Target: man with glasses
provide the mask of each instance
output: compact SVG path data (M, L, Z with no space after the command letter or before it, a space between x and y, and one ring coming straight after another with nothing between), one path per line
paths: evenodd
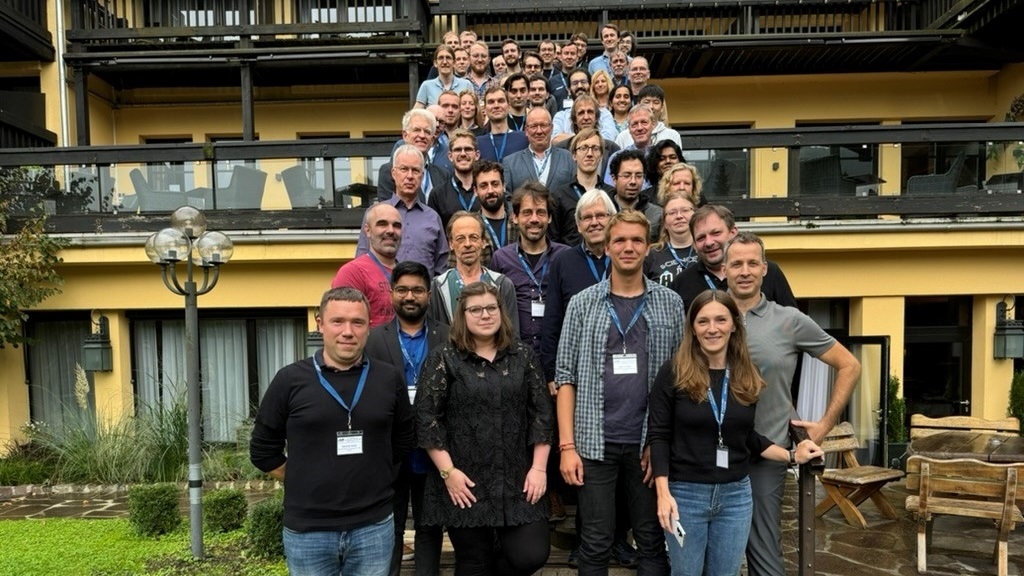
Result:
M426 162L428 161L430 151L440 133L438 119L432 111L421 109L414 109L407 112L402 119L402 139L405 145L410 145L419 150ZM424 171L419 177L420 197L424 202L428 199L434 185L444 182L450 175L448 171L433 163L426 163L424 167ZM390 199L396 191L396 181L392 171L393 163L389 162L380 167L377 180L378 186L377 200L384 201ZM394 154L403 144L399 143L391 154Z
M434 278L427 315L434 320L450 326L462 289L468 284L479 281L495 286L498 290L503 309L512 311L516 309L516 297L515 288L511 281L502 274L484 267L482 263L483 248L488 241L484 232L484 225L480 215L461 211L453 215L448 227L449 242L455 256L455 267ZM519 324L517 315L510 315L513 332L518 334Z
M486 43L482 41L475 41L468 46L470 61L470 67L465 79L471 83L479 98L483 99L485 90L495 84L495 78L489 73L490 67L490 60L489 49Z
M637 555L639 575L668 575L669 569L663 532L657 520L653 475L646 446L648 393L660 367L673 356L681 340L686 316L681 300L673 291L643 277L643 263L648 250L650 229L643 213L627 209L609 218L605 232L605 250L610 261L609 277L580 292L569 303L557 351L556 370L558 436L562 475L567 484L578 487L579 513L583 516L578 562L580 575L607 575L618 514L615 503L617 487L624 489Z
M430 274L424 266L415 262L399 262L392 270L390 285L390 296L395 318L395 322L387 322L370 330L366 346L366 353L369 358L390 364L401 369L411 405L415 398L417 381L423 365L430 352L448 341L448 326L426 319L431 283ZM395 543L391 559L390 576L399 576L402 561L412 554L415 561L415 575L424 576L438 573L443 536L441 527L420 525L424 485L428 474L437 472L423 449L415 449L402 462L394 485L395 491L394 505ZM404 534L411 495L415 533L413 550L404 544Z
M555 65L557 56L558 48L555 42L549 38L543 38L538 45L538 53L542 61L542 72L548 79L554 71L557 71Z
M576 168L573 180L551 191L555 207L552 225L552 236L555 240L571 246L579 244L582 239L576 222L576 211L577 203L586 192L596 188L611 194L615 188L601 181L603 159L607 157L604 150L605 141L594 128L582 128L569 142Z
M448 89L457 93L461 91L472 87L468 81L455 75L454 67L455 63L455 54L453 48L447 45L443 44L436 48L434 55L434 65L438 71L438 77L426 80L419 87L416 98L416 108L424 108L429 105L437 103L439 95Z
M470 131L459 129L454 132L449 141L448 157L454 169L452 177L440 185L436 186L429 199L427 205L438 213L445 228L453 214L460 210L475 211L479 210L473 187L473 178L472 174L473 164L478 160L480 156L477 146L477 139Z
M536 108L529 111L526 118L526 128L529 145L527 149L508 156L504 161L506 190L509 195L514 190L529 181L539 181L549 189L556 189L571 181L574 172L573 159L567 150L551 147L552 122L550 114L544 109Z
M643 212L648 221L651 234L650 240L654 241L659 236L663 214L662 207L652 202L650 198L641 193L644 186L645 176L644 154L638 150L623 150L612 158L609 166L609 170L613 178L615 189L613 200L620 211L630 209Z
M629 82L635 98L638 100L639 93L648 83L650 79L650 75L649 64L646 58L641 56L637 56L630 61L628 67Z
M390 281L402 237L402 220L398 210L394 206L384 203L378 203L365 210L361 233L368 239L369 251L341 266L331 284L332 288L347 286L357 289L366 296L370 306L370 326L375 327L389 322L394 317L394 310L392 305Z

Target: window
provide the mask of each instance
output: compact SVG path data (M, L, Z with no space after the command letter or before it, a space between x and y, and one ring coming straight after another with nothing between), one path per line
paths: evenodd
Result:
M88 384L84 397L76 397L76 370L80 363L82 342L91 331L88 315L64 314L59 317L45 315L33 315L27 325L27 335L33 340L27 347L30 408L31 421L43 422L55 432L59 432L68 427L80 427L91 418L95 410L94 388L91 373L85 373Z
M978 142L933 142L931 143L905 143L901 145L901 190L906 192L953 193L964 187L982 188L985 177L985 144ZM939 178L925 180L922 186L917 186L917 182L909 182L913 176L946 175L947 179Z
M877 194L879 183L878 170L879 144L849 144L847 145L829 145L794 147L789 149L788 192L789 197L802 196L847 196ZM797 127L833 127L850 126L850 124L820 124L798 123ZM857 125L869 126L878 124L869 123Z
M726 198L742 198L750 196L750 154L747 148L739 149L692 149L682 151L686 162L696 167L703 181L701 196L711 202ZM751 127L747 125L726 125L718 126L712 125L695 127L691 126L673 126L676 130L685 131L688 136L697 135L704 130L722 130Z
M199 348L204 440L210 442L234 442L237 428L242 421L253 416L260 399L279 369L301 358L304 354L305 319L301 312L244 318L208 315L200 320ZM138 407L171 406L186 399L186 358L184 321L177 319L162 318L158 319L139 319L133 322L133 365L135 369L135 392Z
M235 166L244 166L252 168L258 168L258 162L250 160L220 160L215 163L215 189L220 190L228 187L232 178ZM242 142L242 136L209 136L208 139L211 143L224 142ZM259 140L257 136L255 140Z

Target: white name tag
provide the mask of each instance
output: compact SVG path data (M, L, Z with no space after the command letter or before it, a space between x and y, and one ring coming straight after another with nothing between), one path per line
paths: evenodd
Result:
M563 101L563 109L569 109L572 107L573 103L573 99L567 98Z
M363 431L348 431L346 432L337 432L337 439L336 450L338 456L351 455L358 455L363 453Z
M545 306L544 302L538 301L531 301L531 316L535 318L539 318L544 316L545 310Z
M638 374L637 354L622 353L624 354L615 354L612 356L613 362L613 373L617 375Z
M407 388L409 399L410 405L414 404L416 395L416 390L418 390L414 387L409 387Z
M720 447L716 449L716 463L717 467L725 469L729 469L729 456L728 449L724 447Z

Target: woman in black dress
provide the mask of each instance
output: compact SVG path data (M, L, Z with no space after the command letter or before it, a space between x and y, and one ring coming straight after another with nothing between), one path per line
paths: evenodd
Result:
M495 287L475 281L464 288L459 297L450 332L450 342L432 353L424 366L415 403L417 436L439 471L439 475L428 478L424 497L424 524L446 526L456 554L455 576L486 575L531 575L545 564L550 550L546 488L546 468L553 432L553 406L539 365L530 347L514 339L507 311L502 310Z

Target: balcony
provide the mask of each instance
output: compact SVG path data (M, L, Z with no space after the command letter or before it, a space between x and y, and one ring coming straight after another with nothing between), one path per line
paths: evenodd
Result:
M820 127L761 130L721 130L683 133L684 154L702 171L705 199L729 206L739 218L786 222L817 228L847 225L886 225L941 221L947 226L967 222L1019 222L1024 211L1020 159L1024 154L1024 124L936 124L893 126ZM162 226L168 212L185 203L206 209L218 229L249 230L359 228L362 208L374 199L377 170L387 161L395 140L388 138L256 142L0 150L0 191L14 198L14 222L38 209L52 215L48 223L53 232L92 235L153 230Z
M36 0L0 0L0 62L35 61L53 62L55 56L55 50L51 36L47 29L47 2Z

